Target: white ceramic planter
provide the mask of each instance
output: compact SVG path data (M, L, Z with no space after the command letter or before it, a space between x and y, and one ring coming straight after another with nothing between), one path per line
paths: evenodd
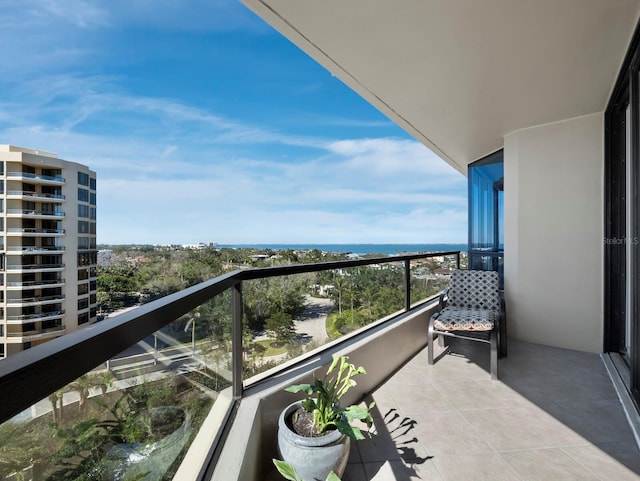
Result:
M338 476L342 475L348 461L350 448L350 438L336 430L323 436L315 437L306 437L298 435L287 426L285 420L302 405L300 400L288 406L281 413L278 422L278 450L283 460L295 467L299 477L304 481L324 481L330 472L334 471Z

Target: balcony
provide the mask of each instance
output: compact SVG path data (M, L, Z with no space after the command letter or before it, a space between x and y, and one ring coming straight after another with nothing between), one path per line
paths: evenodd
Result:
M7 177L10 179L16 179L23 180L27 181L31 183L35 183L45 185L62 185L65 183L65 179L60 176L50 176L31 173L23 172L7 172Z
M28 297L17 299L13 299L11 298L7 299L7 307L23 307L41 305L54 304L59 302L65 299L65 295L54 295L50 296L40 296Z
M49 328L19 332L7 332L8 343L15 343L31 341L50 338L59 336L65 333L67 326L62 325Z
M23 324L38 321L42 321L53 320L61 317L65 314L64 310L56 310L58 311L44 312L31 314L13 315L6 315L7 324Z
M59 287L64 286L66 280L62 279L52 279L48 280L21 281L8 281L7 286L8 290L36 289L40 288L44 288Z
M469 479L592 479L635 479L640 473L640 455L606 368L611 366L597 355L510 340L509 357L500 361L501 381L489 381L489 349L456 340L451 341L449 352L430 367L426 363L427 319L438 308L435 301L413 299L405 288L403 308L392 314L287 361L280 361L264 372L252 372L251 354L242 335L243 293L253 281L325 271L336 272L399 260L390 258L235 271L46 343L46 349L33 348L0 361L0 386L17 393L0 406L3 421L21 412L21 417L51 415L51 403L45 398L103 362L114 376L107 389L114 393L137 384L167 380L169 384L202 391L199 398L207 415L192 427L198 431L173 479L276 480L270 459L277 456L275 445L275 420L280 409L293 400L283 387L323 372L333 353L349 355L351 361L368 369L346 403L370 397L375 401L375 442L355 442L344 480ZM418 256L400 256L406 286L413 284L410 262ZM304 317L296 324L300 340L311 331L310 318ZM70 406L79 400L72 390L61 397L68 413L78 411ZM196 380L206 378L214 384L204 387ZM91 395L101 395L96 386Z
M44 236L49 237L59 237L65 234L65 229L52 229L30 228L24 228L8 228L6 232L7 232L7 236L32 237L40 237Z
M6 250L8 255L16 254L21 255L36 255L59 254L63 254L65 250L65 246L8 246Z
M32 201L57 202L63 202L67 199L64 195L60 194L40 193L31 191L7 191L7 198L10 199L28 200Z
M13 273L30 272L55 272L64 270L66 264L60 263L55 264L39 264L17 265L7 265L6 268L7 272Z
M61 219L65 217L65 213L61 212L46 211L31 209L7 209L7 217L18 218L46 219Z

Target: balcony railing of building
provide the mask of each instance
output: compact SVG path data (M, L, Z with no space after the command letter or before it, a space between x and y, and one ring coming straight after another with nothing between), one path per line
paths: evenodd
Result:
M35 270L43 269L41 270L50 269L61 269L65 267L65 263L60 263L56 264L39 264L17 265L7 265L7 271Z
M7 191L7 196L12 197L24 197L41 198L59 200L63 201L67 198L61 194L41 193L30 191Z
M8 322L15 321L21 321L19 322L28 321L35 321L40 320L60 317L64 315L65 311L63 310L56 310L58 311L36 313L32 314L14 315L7 315L6 319Z
M392 309L380 314L377 320L358 328L354 308L349 319L335 318L351 326L357 335L383 326L398 316L430 301L447 282L415 274L419 265L434 257L445 257L451 267L460 267L460 251L451 251L342 261L236 270L92 325L90 329L81 329L0 361L0 392L15 393L0 404L0 423L19 415L12 423L36 413L52 415L50 400L53 392L61 393L77 379L97 368L104 374L104 364L116 375L109 384L113 400L140 384L170 382L147 389L147 395L184 386L177 378L187 376L189 386L202 386L202 393L191 400L190 406L203 402L203 411L188 412L180 417L184 422L176 432L180 433L188 417L193 435L184 438L181 457L186 452L213 403L221 402L226 414L215 428L219 430L230 419L246 388L269 379L278 371L281 361L268 362L260 357L260 340L251 338L243 329L250 314L267 307L245 303L250 292L259 292L251 299L261 299L265 286L276 284L284 286L297 282L308 289L339 292L335 308L345 314L354 304L355 284L374 277L381 287L380 297L394 294ZM309 341L306 324L298 334L291 358L301 360L302 343ZM376 312L375 299L366 299L370 293L361 285L362 311ZM334 303L327 299L315 298L314 309L324 309L325 318ZM215 435L201 473L202 478L220 439ZM182 459L174 457L164 466L155 458L155 468L167 471ZM306 310L303 323L318 314L323 333L326 323L316 311L309 315ZM331 345L352 337L338 333ZM279 306L289 302L284 298L274 298L273 302ZM152 382L145 376L151 373L156 376ZM219 398L217 394L223 390L229 394ZM270 367L268 374L255 375ZM283 348L275 358L287 354ZM219 399L230 399L228 407ZM107 452L103 463L110 463ZM321 275L325 284L317 282Z
M65 218L65 212L59 212L38 210L30 209L7 209L7 214L10 215L33 216L42 216L60 218Z
M50 334L54 333L58 334L66 329L66 325L61 325L49 328L17 332L7 331L7 337L14 338L26 338L36 336L40 336L46 334Z
M7 246L7 252L11 253L32 254L40 252L62 251L66 250L64 246Z
M9 178L26 179L38 181L42 181L58 183L65 183L65 179L60 176L50 176L44 175L25 172L7 172L7 177Z
M7 304L16 304L33 303L48 302L57 300L61 300L65 299L65 295L53 295L49 296L40 296L28 297L17 299L7 298Z
M28 228L8 228L7 231L8 234L21 234L19 235L26 234L64 234L66 230L62 229L52 229L32 228Z
M66 280L62 279L37 280L31 281L13 281L7 282L7 287L27 287L32 288L38 286L48 286L60 284L64 284Z

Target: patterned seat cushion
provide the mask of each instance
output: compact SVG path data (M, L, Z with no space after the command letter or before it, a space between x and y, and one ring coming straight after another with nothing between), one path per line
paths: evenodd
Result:
M500 318L500 311L481 309L468 309L452 307L446 307L436 317L433 324L435 329L446 331L456 330L477 331L491 331Z

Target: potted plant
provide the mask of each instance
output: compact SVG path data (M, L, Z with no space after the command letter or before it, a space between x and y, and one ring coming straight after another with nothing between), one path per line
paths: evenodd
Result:
M338 476L341 476L347 464L351 439L364 439L364 435L360 428L352 424L356 419L367 425L367 433L373 422L370 410L376 404L372 402L369 406L354 405L341 406L340 402L345 393L356 384L354 377L365 372L363 367L356 367L348 361L348 357L334 355L333 360L324 377L311 384L301 384L288 387L286 391L294 393L303 392L307 394L306 398L291 404L282 411L278 424L278 450L285 462L294 467L301 479L307 480L326 479L332 471Z

